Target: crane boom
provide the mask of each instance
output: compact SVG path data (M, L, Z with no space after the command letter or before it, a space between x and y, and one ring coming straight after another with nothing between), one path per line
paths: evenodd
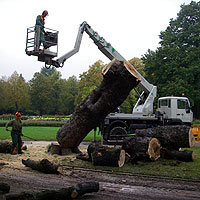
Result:
M85 32L86 32L92 40L93 40L95 44L102 53L111 60L115 58L121 61L127 60L122 56L121 56L115 48L114 49L110 43L109 43L95 31L91 28L91 26L87 24L88 23L84 21L80 26L78 32L74 48L70 51L51 63L56 67L61 67L63 66L65 61L79 51L84 31ZM136 113L142 115L148 115L153 113L153 101L157 94L157 87L151 84L138 72L141 78L141 81L138 86L143 90L141 91L143 91L141 95L139 93L139 98L133 110L133 113Z

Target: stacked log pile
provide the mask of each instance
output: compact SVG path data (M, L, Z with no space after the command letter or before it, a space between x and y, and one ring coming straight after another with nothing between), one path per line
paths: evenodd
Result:
M144 129L140 129L136 130L136 136L130 137L124 140L122 147L131 157L131 163L135 163L140 160L150 160L154 161L161 157L167 159L174 159L182 161L193 161L195 158L195 152L187 150L183 151L179 150L182 148L189 148L194 146L195 140L190 127L179 125L175 126L161 126L153 128Z
M187 162L195 160L195 152L188 150L181 151L180 148L188 148L193 146L195 142L194 137L192 133L191 128L187 126L178 125L176 126L162 126L154 128L136 130L136 136L132 136L128 137L124 140L121 148L103 146L97 143L91 143L88 147L87 151L88 155L82 154L78 155L77 158L86 161L90 161L93 165L122 167L125 163L125 160L129 160L133 165L139 161L155 161L161 157L165 159L174 159ZM126 159L128 154L129 159Z

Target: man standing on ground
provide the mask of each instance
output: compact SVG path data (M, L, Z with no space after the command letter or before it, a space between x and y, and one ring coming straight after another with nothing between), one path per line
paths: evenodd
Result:
M18 154L22 154L23 153L21 147L22 147L22 143L21 136L23 136L22 131L22 127L21 114L18 112L17 111L15 115L16 119L11 121L6 124L6 131L9 131L8 126L12 126L11 134L12 140L11 154L16 154L15 152L17 148L17 144L18 146Z

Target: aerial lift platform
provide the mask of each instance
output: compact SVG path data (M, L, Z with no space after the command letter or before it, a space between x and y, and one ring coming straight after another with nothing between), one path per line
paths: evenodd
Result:
M45 28L45 33L44 35L48 48L46 49L45 50L42 44L40 46L40 30L39 26L34 26L32 27L27 28L26 48L25 51L28 56L36 56L38 57L38 61L44 62L45 63L45 67L48 68L52 65L52 59L58 56L58 31L53 29Z

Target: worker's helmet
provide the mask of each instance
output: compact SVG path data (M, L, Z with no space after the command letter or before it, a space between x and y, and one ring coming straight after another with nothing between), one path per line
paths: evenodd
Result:
M18 120L21 116L22 115L18 112L17 111L15 115Z
M43 16L47 16L48 15L48 11L46 10L44 10L42 14Z

